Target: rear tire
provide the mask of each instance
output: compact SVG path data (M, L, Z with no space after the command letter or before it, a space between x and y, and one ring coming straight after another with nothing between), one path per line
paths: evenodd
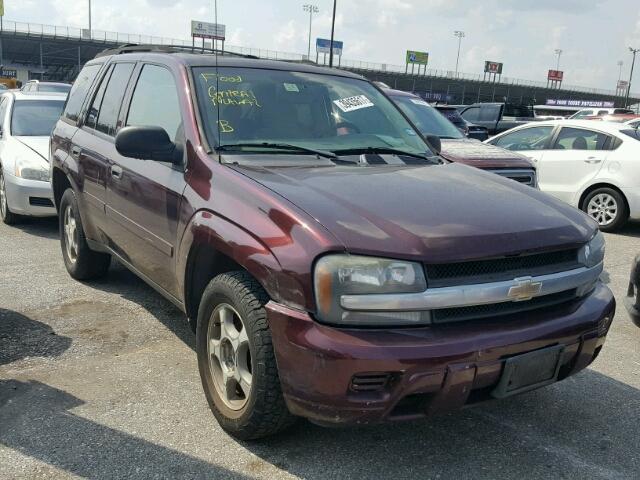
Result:
M629 208L623 195L618 191L608 187L602 187L594 190L587 195L581 205L581 209L597 222L601 231L606 232L611 232L620 228L627 222L629 215Z
M257 282L246 272L237 271L219 275L210 282L203 294L198 313L196 340L199 369L203 386L210 408L222 428L231 435L242 440L256 439L278 433L290 425L295 419L287 409L282 393L271 337L264 306L269 300L268 296Z
M6 192L6 186L4 176L2 169L0 169L0 217L6 225L15 225L20 220L19 216L11 212L8 203Z
M85 280L96 279L104 276L108 270L112 256L91 250L87 243L79 211L77 199L74 190L69 187L64 193L60 203L59 218L61 247L66 268L69 274L76 280Z

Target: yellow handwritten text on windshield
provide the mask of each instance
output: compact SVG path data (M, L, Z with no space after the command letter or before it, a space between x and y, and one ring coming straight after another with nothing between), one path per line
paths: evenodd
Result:
M216 87L212 85L208 89L208 94L214 106L235 106L262 107L252 90L216 90Z

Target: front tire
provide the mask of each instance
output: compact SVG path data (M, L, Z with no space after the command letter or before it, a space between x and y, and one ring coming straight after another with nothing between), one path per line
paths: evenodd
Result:
M110 264L111 256L107 254L91 250L87 243L79 211L77 199L74 190L69 187L63 194L60 204L59 215L60 237L62 252L67 271L75 280L87 280L96 279L104 276L108 270Z
M289 413L283 398L271 337L264 306L268 300L268 296L257 282L246 272L239 271L219 275L212 280L204 291L198 313L196 338L199 369L205 394L212 412L223 429L231 435L241 440L251 440L275 434L289 426L295 418Z
M597 222L601 231L606 232L612 232L622 227L627 221L629 214L629 209L625 198L616 190L606 187L602 187L594 190L586 196L580 208Z
M12 225L16 224L19 220L19 216L11 212L9 207L8 202L6 191L6 185L4 175L2 169L0 169L0 217L4 223L8 225Z

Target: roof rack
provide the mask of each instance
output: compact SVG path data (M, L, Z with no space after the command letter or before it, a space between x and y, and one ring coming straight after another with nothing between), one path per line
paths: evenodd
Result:
M94 58L97 58L112 55L117 55L129 53L142 53L146 52L165 53L188 53L212 55L222 55L254 59L260 59L255 56L217 49L199 47L195 46L165 46L136 44L124 44L114 48L106 49L98 53Z

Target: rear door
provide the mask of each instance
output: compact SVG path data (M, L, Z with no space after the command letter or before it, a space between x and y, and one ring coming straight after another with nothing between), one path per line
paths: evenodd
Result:
M605 134L592 129L569 127L561 127L554 139L550 150L545 153L544 158L538 165L538 180L540 189L553 195L569 203L573 201L576 193L589 181L597 175L608 155L611 137Z
M134 62L117 62L108 66L99 83L92 93L80 128L73 138L72 143L72 155L77 159L79 166L79 175L82 180L82 196L85 208L98 240L108 243L108 239L104 235L106 228L106 188L111 158L118 155L114 143L114 138L119 110L127 85L135 66Z
M107 185L107 215L111 238L123 257L150 280L175 297L179 297L175 271L175 260L179 211L182 195L186 186L184 167L165 162L122 157L118 155L112 166ZM163 66L154 64L142 64L137 70L135 84L122 119L124 125L159 126L165 129L172 141L184 146L184 136L177 82L171 70Z

